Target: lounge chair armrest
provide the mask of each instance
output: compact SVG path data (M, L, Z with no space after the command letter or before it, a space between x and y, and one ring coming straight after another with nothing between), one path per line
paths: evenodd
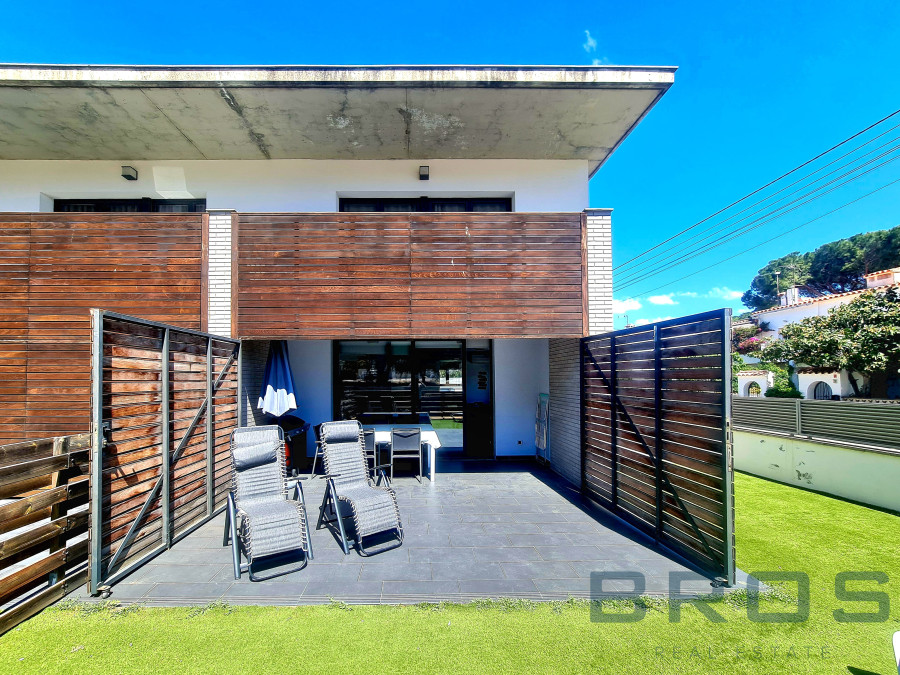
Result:
M331 473L327 474L323 474L319 477L326 479L331 479L336 478L341 476L343 474L337 473L329 474Z
M388 463L387 463L385 464L378 465L372 468L374 469L372 470L376 471L381 469L390 468L392 464Z

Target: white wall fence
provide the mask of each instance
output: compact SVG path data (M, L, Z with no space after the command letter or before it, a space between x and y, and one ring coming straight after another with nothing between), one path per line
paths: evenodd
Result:
M777 436L765 433L736 430L734 434L733 451L735 469L787 484L814 490L854 501L900 512L900 453L876 452L787 436Z
M765 398L749 398L732 396L732 420L734 429L778 434L806 440L845 445L862 449L900 454L900 404Z

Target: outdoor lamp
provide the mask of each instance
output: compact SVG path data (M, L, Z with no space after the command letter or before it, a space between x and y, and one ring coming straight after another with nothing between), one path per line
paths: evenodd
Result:
M425 181L429 180L430 175L430 171L429 166L419 166L419 179Z
M122 177L127 180L134 181L138 179L138 171L134 167L128 166L121 166L122 173Z

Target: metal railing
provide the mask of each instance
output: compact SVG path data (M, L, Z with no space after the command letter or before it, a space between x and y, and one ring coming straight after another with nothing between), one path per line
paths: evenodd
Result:
M900 452L900 405L869 403L796 399L752 398L733 396L732 401L733 424L735 429L783 434L801 438L854 445L866 449Z

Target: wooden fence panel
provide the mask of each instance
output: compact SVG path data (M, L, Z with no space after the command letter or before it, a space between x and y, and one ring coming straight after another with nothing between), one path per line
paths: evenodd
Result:
M223 502L231 474L229 447L231 433L237 426L237 390L239 341L109 312L94 310L94 371L92 377L94 428L92 459L91 592L121 577L168 547L200 523L212 516Z
M0 316L0 442L88 432L90 420L90 307L100 307L200 330L202 297L202 214L131 214L33 213L29 214L0 214L0 293L4 298Z
M90 436L85 434L80 436L49 438L0 446L0 499L6 502L0 508L0 635L84 583L87 577L88 542L86 536L88 520L88 459Z
M234 333L245 338L371 338L582 337L585 325L583 284L582 213L432 213L426 214L324 213L320 214L242 214L235 218L238 258L232 301L237 319Z
M722 310L582 339L582 406L583 490L589 497L696 564L734 582L733 481L729 435L730 365L730 311Z

